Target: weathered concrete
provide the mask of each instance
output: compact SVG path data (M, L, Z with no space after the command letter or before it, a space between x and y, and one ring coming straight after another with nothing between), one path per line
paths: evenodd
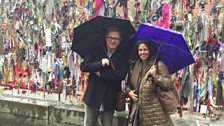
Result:
M0 98L0 122L4 124L9 124L13 126L23 126L28 125L26 126L33 124L37 124L41 126L48 125L48 116L49 106L48 106L33 104L19 102L6 100L1 100Z
M63 104L59 102L56 105L55 103L49 104L43 104L39 105L31 99L29 101L25 100L15 100L15 97L14 100L0 99L0 126L83 126L84 118L84 111L83 107L75 105L69 104ZM125 118L116 118L115 116L114 121L114 126L124 126Z
M48 126L48 124L46 120L39 120L35 118L26 117L12 114L4 113L0 113L0 126Z
M83 126L84 116L84 108L78 105L68 104L64 104L60 102L44 101L38 100L15 98L9 98L1 97L0 95L0 126ZM210 121L210 119L208 118L203 118L203 116L199 114L192 113L186 112L181 119L177 114L175 114L171 116L174 122L175 126L183 126L181 125L190 126L196 126L200 123L200 126L222 126L224 122L224 118L223 116L219 119L221 120L214 121ZM124 126L125 122L125 118L117 118L115 113L114 124L114 126Z
M49 124L56 126L56 125L61 126L62 124L66 125L70 125L81 126L83 125L84 117L84 112L82 107L78 106L67 105L61 106L63 105L56 105L58 106L53 106L49 107Z

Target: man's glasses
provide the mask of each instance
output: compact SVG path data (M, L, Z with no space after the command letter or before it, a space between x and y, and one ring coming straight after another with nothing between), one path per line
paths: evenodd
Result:
M120 41L120 38L112 37L109 36L105 38L108 40L111 41L113 40L116 41Z

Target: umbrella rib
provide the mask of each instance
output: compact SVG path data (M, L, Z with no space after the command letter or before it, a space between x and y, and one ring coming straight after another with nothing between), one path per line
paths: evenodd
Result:
M164 45L168 45L178 49L190 55L192 55L190 53L186 51L179 47L175 46L176 45L165 43L167 44L162 44Z

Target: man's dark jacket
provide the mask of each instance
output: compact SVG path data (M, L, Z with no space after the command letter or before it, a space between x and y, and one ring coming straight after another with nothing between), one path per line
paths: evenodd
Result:
M118 47L117 49L110 58L110 64L113 64L115 69L112 68L111 65L104 67L102 65L102 59L105 58L109 58L106 54L106 49L104 48L99 48L90 53L84 60L81 64L80 67L82 72L89 72L88 82L86 90L84 96L84 103L89 107L91 107L97 110L99 110L102 102L104 106L104 110L114 110L116 106L117 102L117 94L120 92L121 88L121 81L125 78L128 68L129 64L128 63L128 58L125 52L121 49ZM100 71L100 77L95 74L94 72L98 72L96 71Z

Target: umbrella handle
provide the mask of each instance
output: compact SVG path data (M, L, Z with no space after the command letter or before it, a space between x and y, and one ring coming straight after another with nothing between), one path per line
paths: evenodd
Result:
M112 69L115 71L115 68L113 63L110 57L108 57L110 61Z
M109 60L111 64L112 69L115 71L115 68L113 63L110 57L108 57ZM105 52L106 54L106 49L104 48L103 48Z
M158 56L161 46L162 45L160 45L157 52L155 59L153 63L154 66L157 60Z

